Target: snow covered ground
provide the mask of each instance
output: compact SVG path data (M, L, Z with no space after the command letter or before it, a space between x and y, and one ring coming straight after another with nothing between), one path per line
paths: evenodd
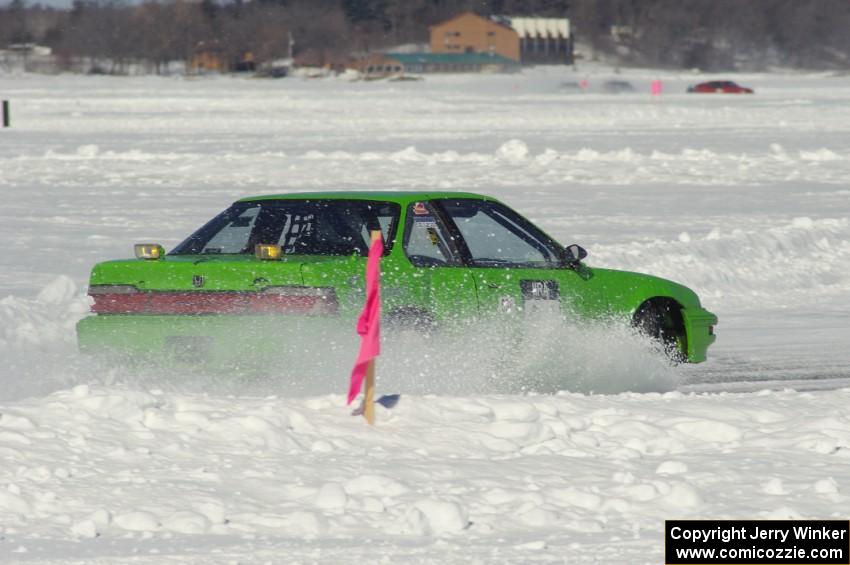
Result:
M654 72L624 71L640 92L607 96L596 87L612 73L548 68L513 76L452 76L411 83L280 80L0 76L0 98L12 100L13 129L0 130L0 359L0 563L196 563L481 562L660 563L664 518L847 518L850 478L850 186L850 77L821 74L743 75L734 79L757 90L754 96L687 96L685 86L713 77L664 73L665 96L656 100L647 95ZM536 221L563 243L579 242L590 251L590 264L650 272L688 284L722 320L707 364L672 369L618 332L537 327L539 347L558 369L531 375L538 354L530 351L523 374L494 374L483 358L488 328L462 342L390 340L380 363L380 392L405 394L393 410L378 409L379 426L371 430L344 408L348 352L320 378L304 384L291 366L262 381L101 367L75 353L73 325L89 308L84 295L89 267L102 259L129 256L133 242L151 240L170 247L238 196L292 190L434 188L492 193ZM560 85L588 77L591 91L580 95Z

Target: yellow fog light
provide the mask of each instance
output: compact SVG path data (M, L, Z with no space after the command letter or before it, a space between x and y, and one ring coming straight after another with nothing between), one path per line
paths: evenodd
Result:
M135 256L140 259L151 260L159 260L164 256L165 252L163 247L160 244L146 243L135 244L134 247Z
M279 260L282 255L282 250L280 245L268 244L257 244L255 247L255 256L261 260Z

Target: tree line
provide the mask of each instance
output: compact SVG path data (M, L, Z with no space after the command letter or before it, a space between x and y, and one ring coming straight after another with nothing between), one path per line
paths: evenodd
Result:
M846 0L251 0L169 0L133 2L125 0L75 0L69 10L46 7L24 0L14 0L0 9L0 49L11 44L34 43L51 47L60 61L86 60L108 64L107 72L124 72L129 64L143 62L154 71L162 71L170 62L191 60L199 51L213 51L226 61L236 61L250 52L258 63L287 57L292 51L317 65L392 46L428 43L428 27L466 10L483 15L515 15L570 18L577 43L588 48L585 57L605 57L621 63L711 70L758 69L773 65L807 68L847 68L850 61L850 2Z

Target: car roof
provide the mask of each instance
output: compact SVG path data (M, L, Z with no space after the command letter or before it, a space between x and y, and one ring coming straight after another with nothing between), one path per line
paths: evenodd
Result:
M238 202L247 202L277 200L353 200L386 201L400 203L407 203L419 200L426 200L444 198L458 198L484 200L495 200L494 198L479 194L468 192L424 191L326 191L324 192L296 192L279 194L261 195L246 197L238 200Z

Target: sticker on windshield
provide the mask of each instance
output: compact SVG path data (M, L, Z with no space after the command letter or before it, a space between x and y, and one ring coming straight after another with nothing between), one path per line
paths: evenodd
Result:
M413 206L413 211L414 215L430 215L424 203L422 202L416 202Z
M422 228L436 228L436 223L435 219L431 216L422 216L418 217L413 217L415 227Z
M428 235L431 241L432 245L437 246L439 245L439 237L437 233L435 228L429 227L427 230Z

